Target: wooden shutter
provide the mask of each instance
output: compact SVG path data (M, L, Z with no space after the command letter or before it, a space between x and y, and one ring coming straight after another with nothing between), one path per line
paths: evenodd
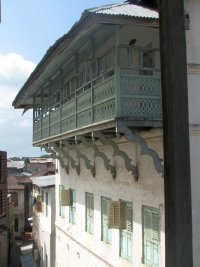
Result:
M0 192L0 218L1 218L6 216L7 206L7 191L3 190L2 190Z
M94 211L94 195L90 193L86 193L86 231L90 233L93 233L93 227Z
M125 202L121 201L110 201L108 207L108 226L109 228L118 229L122 229L126 228L126 224L125 209Z
M71 202L72 200L71 206L69 210L69 221L74 224L76 223L76 191L71 189Z
M7 154L6 152L0 151L0 183L6 183L7 179Z
M133 228L133 212L132 203L129 205L127 202L126 204L126 230L132 232Z
M36 204L36 208L37 212L42 212L42 202L37 202Z
M63 208L61 204L61 191L64 190L64 186L63 185L59 185L59 216L65 217L62 215L64 215L63 212Z
M144 207L143 210L143 242L144 246L143 251L144 263L157 267L159 266L160 250L160 218L159 209L152 208L148 207Z
M110 200L110 198L104 197L102 197L101 200L101 231L102 231L101 236L101 240L106 242L110 244L111 244L111 229L108 228L108 207Z
M61 202L61 206L71 206L72 204L72 194L71 190L61 190L60 197Z

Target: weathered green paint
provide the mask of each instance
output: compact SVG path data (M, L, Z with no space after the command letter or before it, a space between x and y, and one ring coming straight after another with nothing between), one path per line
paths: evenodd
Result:
M33 128L33 140L38 141L44 139L87 126L97 123L108 121L116 120L116 118L120 118L138 120L157 120L157 121L162 119L161 95L160 80L158 77L148 76L140 76L120 75L120 95L117 97L115 88L115 77L113 76L91 87L74 98L47 113L39 116L35 120ZM116 109L115 104L119 105L121 103L120 107ZM115 101L118 97L122 101ZM116 110L118 110L118 114L116 114ZM119 115L119 110L121 111Z
M143 207L143 256L144 264L147 266L155 267L159 267L160 265L160 213L159 209L157 209L149 207Z
M107 197L101 197L101 240L109 244L111 244L112 240L112 234L111 229L108 228L108 206L109 202L111 199Z

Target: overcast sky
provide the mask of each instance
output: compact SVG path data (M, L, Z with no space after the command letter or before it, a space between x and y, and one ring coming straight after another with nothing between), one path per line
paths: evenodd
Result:
M29 111L22 116L23 110L16 110L12 107L12 103L15 97L31 73L42 58L50 46L54 44L56 40L66 33L80 17L82 12L88 8L114 3L122 3L124 0L78 0L74 1L66 0L1 0L1 13L0 36L0 150L7 151L8 157L40 156L46 152L32 146L32 111Z

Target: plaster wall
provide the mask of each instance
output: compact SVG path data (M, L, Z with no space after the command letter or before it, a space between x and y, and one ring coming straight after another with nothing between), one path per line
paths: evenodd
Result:
M142 261L142 206L145 205L160 209L161 219L161 251L160 266L164 266L164 203L163 178L157 172L153 164L152 158L147 155L141 155L140 145L128 142L125 137L119 140L119 148L127 153L132 160L132 164L138 167L139 173L139 182L135 181L131 173L127 171L122 158L117 156L113 156L112 148L98 143L100 151L104 152L115 166L117 175L114 181L110 173L105 169L102 158L94 157L94 151L82 147L81 152L85 154L95 166L97 176L93 177L81 159L80 164L80 175L77 175L76 171L70 167L68 174L60 167L56 180L56 201L57 205L56 210L56 267L73 266L81 266L85 267L96 266L102 267L107 266L130 266L139 267L143 266ZM133 258L132 262L122 259L119 255L119 230L112 229L112 244L107 244L101 241L101 196L109 197L113 200L117 200L122 199L133 203L133 233L132 252ZM66 189L71 188L76 190L76 224L69 223L69 207L64 207L64 219L59 214L59 184L64 185ZM85 192L89 192L94 194L94 234L90 234L85 231ZM162 159L162 130L156 130L148 132L142 134L150 147L156 150Z
M43 191L44 195L43 210L40 214L40 228L39 226L40 231L39 235L40 239L41 251L43 251L42 260L45 266L55 267L55 258L54 251L52 251L52 242L55 243L55 188L50 187L52 188L44 188ZM46 207L46 193L48 193L48 204ZM48 209L47 213L47 217L46 214L46 208ZM48 261L46 266L46 261ZM47 254L47 259L46 257Z
M200 154L200 122L199 115L200 111L199 107L200 99L200 48L199 50L200 42L200 29L199 25L200 3L198 0L185 0L185 8L189 15L190 21L190 28L186 31L187 51L188 75L188 86L189 108L190 139L190 150L191 172L192 198L192 211L193 233L193 267L200 267L200 256L199 252L200 244L200 208L199 210L200 202L200 197L199 193L200 185L200 166L199 162Z

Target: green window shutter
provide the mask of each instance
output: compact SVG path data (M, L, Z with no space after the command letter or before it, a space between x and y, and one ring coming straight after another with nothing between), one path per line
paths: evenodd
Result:
M76 192L75 190L71 190L72 204L70 207L69 212L69 219L70 223L75 224L76 222Z
M159 209L152 208L148 207L143 207L143 246L144 244L143 251L144 262L147 266L154 267L159 267L160 265L159 261L160 257L160 218Z
M101 233L102 239L101 237L102 241L108 242L107 243L111 244L111 229L108 228L108 207L110 199L111 198L103 197L101 199L101 227L102 235Z
M93 228L94 212L94 195L90 193L86 192L86 230L87 232L92 234L93 232Z
M61 191L64 190L64 186L63 185L59 185L59 217L60 215L63 219L64 217L64 215L65 207L61 205Z
M130 232L132 232L133 228L133 210L132 203L127 203L126 206L126 230Z
M120 231L120 256L130 261L132 260L132 241L133 223L133 206L131 202L127 202L123 201L125 204L125 223L126 227Z

